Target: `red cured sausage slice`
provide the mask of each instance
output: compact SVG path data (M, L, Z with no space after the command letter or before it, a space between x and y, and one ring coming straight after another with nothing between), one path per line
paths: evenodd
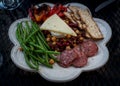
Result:
M85 53L86 55L86 56L90 57L95 55L98 51L98 47L96 43L90 40L88 40L84 41L80 46L81 46L81 51Z
M87 63L88 58L87 57L83 52L79 52L79 58L75 59L72 64L73 64L73 66L77 67L81 67L86 65Z
M75 60L77 58L77 54L73 52L72 48L71 50L66 50L61 53L62 54L57 57L60 62L59 63L60 66L64 67L68 67L72 64L73 60Z
M75 53L77 53L78 57L79 58L77 58L72 62L73 66L77 67L81 67L86 65L87 63L88 58L87 57L84 52L83 53L80 49L80 46L78 46L74 48Z

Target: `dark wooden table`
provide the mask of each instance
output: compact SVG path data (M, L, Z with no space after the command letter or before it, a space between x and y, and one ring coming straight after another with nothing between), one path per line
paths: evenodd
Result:
M13 46L13 45L9 39L8 35L8 31L9 27L12 23L14 21L21 18L27 17L28 11L28 9L31 5L32 4L40 3L48 1L50 2L50 0L43 0L45 1L39 0L25 0L23 4L18 8L17 9L12 11L4 10L0 10L0 52L2 53L3 57L3 63L1 67L0 68L0 86L14 86L12 85L19 86L37 86L35 85L44 86L48 85L53 86L81 86L85 85L87 86L91 85L96 86L120 86L120 44L120 1L117 1L109 6L102 10L97 13L94 12L95 7L99 4L98 0L97 1L91 0L61 0L59 1L55 0L51 0L51 2L56 3L60 3L64 4L66 3L75 1L79 3L82 3L88 6L92 12L93 16L96 17L103 19L109 23L112 29L112 36L111 40L107 43L107 47L108 47L110 53L108 62L102 67L99 69L93 71L87 72L82 73L79 77L74 80L70 82L62 83L54 83L47 81L40 76L39 74L35 73L28 72L20 69L14 65L10 57L10 53Z

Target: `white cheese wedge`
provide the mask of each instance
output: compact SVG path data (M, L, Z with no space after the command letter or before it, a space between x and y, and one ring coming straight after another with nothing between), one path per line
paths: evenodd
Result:
M73 36L77 36L77 34L72 30L73 29L69 27L57 14L55 14L51 16L40 26L41 30L47 30L52 31L58 33L65 34L69 34Z

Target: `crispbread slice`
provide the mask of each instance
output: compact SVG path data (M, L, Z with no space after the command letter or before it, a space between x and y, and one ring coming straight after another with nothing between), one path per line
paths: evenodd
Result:
M90 15L88 10L86 9L84 10L80 8L78 12L79 15L81 19L87 26L86 30L93 39L102 39L103 37L103 35L100 30L96 23L93 19L91 15Z

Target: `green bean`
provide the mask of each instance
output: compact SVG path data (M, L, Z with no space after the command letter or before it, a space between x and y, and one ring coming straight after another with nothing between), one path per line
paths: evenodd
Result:
M26 28L29 35L29 33L31 28L30 27L28 23L28 21L25 21Z
M31 51L33 51L35 49L34 46L30 45L29 42L33 40L30 39L27 44L27 48Z
M52 55L50 54L49 53L50 58L52 58L55 62L59 62L60 61L56 58L54 58L56 57Z
M42 50L45 50L40 46L39 45L32 43L34 42L30 42L28 43Z
M50 50L50 48L47 43L46 43L44 39L42 39L42 38L39 33L38 36L44 44L44 46L47 46L45 48Z
M47 45L47 44L45 40L46 40L42 32L41 31L42 30L39 30L39 32L37 34L38 36L46 47L49 49L51 48ZM32 22L32 26L35 31L35 27L37 29L40 29L39 27L36 23Z
M26 51L29 51L29 48L23 43L21 43L21 47Z
M45 60L41 58L38 58L34 56L30 53L29 54L30 56L37 60L44 65L48 67L52 68L52 65L51 65L47 63L45 63Z
M32 62L35 67L36 65L37 70L39 67L38 61L33 58L30 56L31 60L31 62Z
M35 31L31 33L25 41L26 43L36 32L40 29L36 29Z
M19 30L20 26L21 25L17 24L16 35L17 40L20 42L19 34Z
M41 40L37 37L36 36L37 41L42 48L44 48L44 44L39 41Z
M45 51L41 50L33 50L33 52L40 53L45 53Z
M20 33L21 23L18 23L17 25L16 36L19 42L23 41L22 40L21 36L20 38Z
M48 55L49 54L45 53L45 60L48 64L49 62L48 63L49 58L48 60Z
M27 28L22 28L23 32L23 41L25 41L27 36L26 29Z
M51 51L49 51L45 50L47 51L39 50L32 50L35 52L41 53L54 54L61 54L59 52Z
M25 60L28 65L30 68L38 70L38 67L32 65L28 58L28 55L27 57L24 51L24 54Z
M46 53L51 54L60 54L60 52L52 51L46 51Z
M35 26L35 27L40 29L39 32L43 39L44 41L45 39L45 38L41 30L37 24L35 23L32 24Z

